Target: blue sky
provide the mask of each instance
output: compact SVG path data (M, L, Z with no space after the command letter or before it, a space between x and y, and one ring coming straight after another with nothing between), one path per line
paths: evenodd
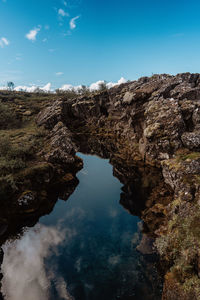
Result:
M194 0L136 0L97 0L60 0L0 0L0 86L11 80L17 85L43 85L49 82L56 88L68 83L75 85L82 84L88 85L98 80L116 81L122 76L128 79L136 79L141 76L157 73L166 73L175 74L181 72L200 72L200 1Z

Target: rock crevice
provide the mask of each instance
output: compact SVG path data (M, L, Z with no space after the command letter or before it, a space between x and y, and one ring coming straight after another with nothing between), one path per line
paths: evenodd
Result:
M37 124L51 130L50 151L44 158L50 161L73 163L74 153L77 149L83 152L95 153L109 158L116 165L127 166L124 171L132 170L136 168L155 167L162 172L162 179L159 184L160 188L156 187L152 188L145 207L141 215L151 233L156 239L156 245L162 259L167 267L166 272L163 299L167 300L176 299L187 299L192 290L193 299L200 299L199 265L200 254L197 245L200 245L200 236L196 229L197 221L200 214L200 74L185 73L174 76L164 74L141 78L137 81L129 82L115 87L109 90L75 98L70 100L65 97L61 97L51 106L39 113L37 120ZM123 172L121 168L116 168L116 173L119 177ZM184 234L189 235L187 243L182 240Z

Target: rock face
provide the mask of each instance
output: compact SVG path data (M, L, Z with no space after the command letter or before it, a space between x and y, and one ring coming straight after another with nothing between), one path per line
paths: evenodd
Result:
M39 113L38 118L37 116L37 121L40 125L44 125L46 129L52 129L61 119L62 105L62 101L60 98L53 103L53 105L47 107L47 109L45 109L45 113L43 112Z
M199 250L200 242L199 222L200 214L200 83L200 74L185 73L172 76L164 74L141 78L137 81L126 83L106 91L94 93L88 96L81 96L70 100L65 97L58 99L53 105L48 107L38 115L37 122L39 126L43 126L51 131L49 139L50 146L45 158L48 162L69 165L74 163L76 149L86 152L95 153L109 158L114 165L126 166L125 171L133 170L135 165L139 168L150 166L158 168L163 176L157 187L151 188L149 198L141 215L145 222L147 229L156 240L155 245L160 254L165 266L166 277L163 293L163 299L167 300L176 299L190 299L189 294L194 299L200 299L200 263L200 254ZM118 178L123 177L121 170L114 168Z
M71 139L71 135L70 131L66 128L62 122L58 122L53 128L50 134L50 151L46 154L45 159L49 162L55 164L61 164L67 166L71 164L72 165L74 164L75 160L75 150L76 150L75 146L72 142Z
M57 100L53 105L39 114L37 121L39 125L43 125L50 130L60 121L67 125L70 130L74 132L75 127L80 128L82 126L91 124L99 129L107 128L112 130L112 134L119 136L123 136L135 143L139 144L138 148L141 155L149 162L159 165L162 160L172 158L175 153L178 149L185 148L189 150L199 151L200 137L200 83L199 74L192 74L186 73L175 76L165 75L155 75L150 78L145 77L133 82L120 85L104 92L93 94L90 96L69 100L65 98Z

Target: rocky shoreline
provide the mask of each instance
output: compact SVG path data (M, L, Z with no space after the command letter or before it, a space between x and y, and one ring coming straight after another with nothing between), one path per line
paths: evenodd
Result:
M48 197L43 193L56 178L52 175L50 181L48 176L50 167L57 171L52 172L58 178L62 178L66 186L75 179L76 172L82 167L82 163L76 155L77 151L98 155L109 159L114 168L114 174L124 185L121 203L135 214L139 215L144 222L144 230L146 234L155 240L154 246L160 255L162 268L165 275L164 281L163 300L186 299L200 299L200 254L199 250L200 240L199 222L200 218L200 74L185 73L172 76L164 74L141 78L137 81L129 82L108 90L70 99L64 96L59 96L39 113L36 119L37 126L45 128L48 133L44 146L38 154L41 161L45 166L41 174L41 167L29 178L29 182L33 182L32 178L38 178L42 187L46 181L47 187L41 189L44 206ZM27 191L18 198L18 204L20 203L19 199L27 198L31 208L30 198L34 195ZM28 190L34 190L34 186L30 186Z
M119 178L123 172L130 172L131 176L140 169L140 178L146 177L149 195L146 200L146 207L140 211L141 217L145 223L146 229L156 240L155 244L163 262L165 277L165 281L163 293L163 299L191 299L191 294L195 300L200 298L199 289L199 252L198 247L200 240L198 228L200 189L200 152L200 75L186 73L175 76L165 75L155 75L150 78L144 77L137 81L124 84L106 91L89 96L68 100L63 97L55 102L53 107L48 108L39 114L37 121L38 125L56 132L55 126L69 130L67 134L79 150L88 153L94 153L105 157L109 157ZM157 169L161 177L157 182L151 185L153 167ZM150 168L148 176L143 175L146 168ZM124 171L118 170L117 166L124 166Z

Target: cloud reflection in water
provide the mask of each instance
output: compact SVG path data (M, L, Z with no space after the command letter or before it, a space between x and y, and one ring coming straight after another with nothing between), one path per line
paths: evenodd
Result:
M51 281L54 281L57 293L61 299L71 300L74 298L68 293L66 283L63 278L56 277L55 273L51 270L47 270L43 261L53 253L56 254L57 246L65 240L66 242L66 235L70 238L69 232L61 230L55 227L47 227L43 225L36 225L35 227L27 231L21 238L14 241L8 242L4 245L4 259L2 267L3 275L2 287L6 300L20 300L25 297L31 300L45 300L49 299L49 292Z

